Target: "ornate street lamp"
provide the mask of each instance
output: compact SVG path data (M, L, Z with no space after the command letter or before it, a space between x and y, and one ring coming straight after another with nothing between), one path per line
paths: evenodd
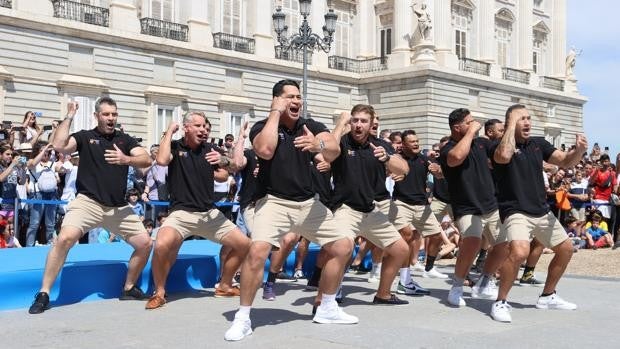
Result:
M293 34L289 37L287 32L288 28L285 24L286 15L282 11L281 6L277 7L275 12L272 16L278 43L279 43L283 52L288 51L292 49L296 50L303 49L303 75L302 86L303 104L302 117L307 118L307 50L321 49L328 54L333 40L333 35L335 31L337 16L331 8L324 16L325 22L323 29L323 38L316 34L312 33L312 30L308 23L307 18L310 14L311 0L299 0L300 15L304 18L299 29L299 33Z

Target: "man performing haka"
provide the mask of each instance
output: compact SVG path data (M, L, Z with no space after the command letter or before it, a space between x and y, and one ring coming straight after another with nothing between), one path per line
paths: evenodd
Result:
M298 83L291 80L282 80L274 85L272 93L273 99L268 118L255 124L250 133L250 138L259 161L260 170L258 174L259 183L266 191L267 195L256 202L254 221L251 225L252 233L252 243L241 270L241 290L240 307L236 314L231 327L225 334L225 339L232 341L240 340L252 333L250 311L257 290L262 280L264 264L273 246L280 247L280 237L290 231L298 232L310 240L319 243L329 253L329 259L324 267L320 287L323 293L321 306L317 310L314 321L320 323L339 323L350 324L359 322L357 317L346 314L335 301L336 291L353 248L352 239L339 233L334 224L333 215L315 196L310 168L314 153L321 153L327 162L331 162L338 156L340 150L337 142L324 125L311 119L300 119L302 101Z

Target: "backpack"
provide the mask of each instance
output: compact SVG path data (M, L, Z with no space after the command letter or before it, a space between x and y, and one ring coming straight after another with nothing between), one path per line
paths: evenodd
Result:
M33 178L35 178L35 184L38 184L38 190L41 192L55 192L57 189L57 182L56 177L54 172L51 168L47 166L43 166L42 170L37 179L33 174Z

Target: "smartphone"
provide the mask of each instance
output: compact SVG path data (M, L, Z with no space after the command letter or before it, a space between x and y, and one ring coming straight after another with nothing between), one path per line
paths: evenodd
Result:
M603 150L608 151L609 149L609 147L607 146L603 148L605 149Z
M42 116L42 112L35 112L33 113L35 117L40 117Z
M17 131L22 132L24 131L24 127L22 126L17 126L13 128L13 131Z
M44 131L52 130L52 126L50 125L45 125L43 128Z
M224 142L224 140L220 138L218 141L218 147L222 147Z
M18 162L20 165L24 165L26 164L28 159L24 156L20 156Z

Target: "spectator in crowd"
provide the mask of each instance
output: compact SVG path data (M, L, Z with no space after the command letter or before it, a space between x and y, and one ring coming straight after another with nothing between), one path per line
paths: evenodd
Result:
M143 205L138 200L140 194L138 190L134 188L128 190L126 195L127 197L127 201L128 205L132 208L133 212L139 217L141 221L143 221L145 217L145 213Z
M601 225L601 221L602 217L597 214L594 214L592 220L591 224L585 231L587 242L587 247L589 248L596 249L604 247L609 247L613 246L613 239L610 233L605 229Z
M601 151L600 147L598 143L594 143L592 150L589 157L591 161L596 162L597 162L602 159L600 159L602 154Z
M224 150L225 150L227 155L231 157L234 143L234 136L231 134L226 134L224 138L224 142L223 144Z
M570 184L570 189L568 195L571 201L571 215L581 222L585 222L586 218L586 204L590 201L590 197L588 187L588 181L584 177L582 169L576 169L573 178L572 182Z
M42 129L37 123L37 115L41 116L40 112L35 115L35 112L29 111L25 113L23 121L23 131L20 132L20 138L19 136L20 143L30 143L33 147L37 141L42 133Z
M79 152L74 152L69 155L71 156L66 156L60 168L58 168L57 172L65 174L64 179L65 181L61 196L61 200L65 201L70 202L75 199L77 191L76 186L76 182L79 164ZM66 203L61 206L62 215L66 214L67 207Z
M602 154L600 157L600 165L595 168L590 176L589 183L592 188L593 186L593 193L592 197L594 206L601 211L603 218L607 220L611 219L611 212L610 201L612 192L616 192L618 184L615 171L611 168L610 157L606 154Z
M384 129L380 131L379 138L389 143L391 143L389 136L392 132L390 129Z
M576 218L572 216L567 216L564 222L565 229L569 238L572 240L574 248L574 252L576 252L580 249L586 248L586 237L583 231L583 222L581 222Z
M105 226L122 236L135 250L129 260L127 275L120 296L121 300L140 300L146 297L136 283L148 259L152 246L152 242L139 219L125 203L125 186L129 166L145 167L150 165L150 159L147 152L130 136L115 129L118 114L116 102L109 97L102 97L95 104L94 116L97 122L96 128L69 134L70 126L79 106L74 101L68 104L66 117L59 127L54 138L54 149L64 153L80 152L81 165L77 180L78 195L69 207L56 243L50 250L47 259L41 287L28 312L32 314L40 314L49 308L49 293L63 266L70 249L87 231L98 226Z
M152 231L150 234L151 238L151 239L155 241L158 233L161 227L165 221L168 216L168 212L167 210L165 211L160 211L156 219L156 226Z
M152 236L152 233L155 227L154 228L154 223L152 219L147 218L143 220L143 224L147 232L148 235L149 233L149 236Z
M28 161L28 168L30 172L30 179L31 183L29 187L32 191L30 197L36 200L53 201L57 200L58 178L51 156L53 148L51 144L44 145L39 143L35 149L39 152L34 158ZM46 243L49 244L53 243L55 231L57 204L47 204L36 203L29 206L30 219L26 237L26 246L30 247L35 246L37 233L41 222L45 224L46 240L38 242L42 244Z
M152 165L142 170L143 174L146 177L144 190L141 196L143 202L148 203L151 201L168 201L169 199L168 189L166 183L166 179L168 172L168 167L157 164L156 160L159 150L159 144L153 144L150 148L150 154L152 161ZM160 205L148 205L145 214L152 219L158 217L160 212L167 210L166 206Z
M18 183L22 185L26 183L27 176L25 166L26 168L27 158L19 155L15 152L13 150L10 144L5 143L0 146L0 181L2 185L2 200L0 212L0 215L7 219L13 217L16 208L15 205L15 199L18 197L17 188Z
M21 246L18 239L14 236L13 231L13 224L6 220L0 218L0 249L5 248L21 248Z
M454 224L450 216L445 214L441 221L442 233L442 237L443 243L439 252L438 253L437 258L440 259L444 258L448 256L454 257L454 252L459 245L460 239L460 234L458 228Z

